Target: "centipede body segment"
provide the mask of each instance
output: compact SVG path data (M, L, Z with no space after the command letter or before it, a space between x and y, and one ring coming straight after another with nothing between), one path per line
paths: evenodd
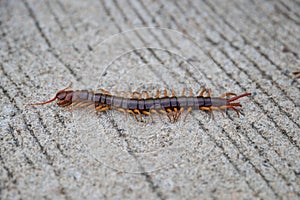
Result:
M131 114L137 120L142 120L144 115L148 115L153 122L153 115L158 115L161 120L161 115L165 115L169 120L174 122L178 121L184 111L186 111L184 121L192 110L199 110L208 111L212 114L213 109L222 112L227 109L231 109L235 111L239 117L240 111L236 108L243 106L238 102L233 102L243 97L251 96L251 93L246 93L241 95L237 95L234 93L226 93L218 97L211 97L211 90L207 89L203 89L198 96L193 96L192 91L189 92L189 96L185 96L183 91L181 96L176 96L175 92L172 89L172 95L169 97L165 89L162 96L160 96L161 91L157 91L155 97L151 97L147 91L143 91L142 93L136 92L131 93L129 99L127 95L123 98L117 91L117 95L113 95L108 91L102 89L101 92L96 92L88 90L71 90L71 83L69 86L57 92L53 98L47 101L39 103L29 104L30 105L42 105L50 103L57 100L57 106L64 107L73 106L73 108L95 108L95 111L99 113L108 110L117 110L127 114ZM146 97L143 98L144 93Z

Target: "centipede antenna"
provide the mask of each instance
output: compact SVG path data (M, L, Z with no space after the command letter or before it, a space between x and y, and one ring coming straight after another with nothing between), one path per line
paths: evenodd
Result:
M56 98L56 94L55 97L54 97L51 99L47 101L43 102L36 103L30 104L26 104L26 106L30 106L41 105L47 104L52 102L56 100L57 96Z

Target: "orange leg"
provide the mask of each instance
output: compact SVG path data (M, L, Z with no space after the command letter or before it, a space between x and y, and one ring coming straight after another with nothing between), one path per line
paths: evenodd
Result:
M200 109L206 111L210 112L210 116L213 120L214 118L214 116L212 110L213 110L212 107L213 106L209 107L200 107Z
M117 110L124 113L125 115L126 121L128 118L128 114L125 109L121 108L118 108Z
M236 112L238 117L240 117L239 110L233 106L231 105L227 105L219 107L224 110L225 109L232 109Z
M74 109L79 108L81 108L87 105L88 104L90 103L84 102L76 102L74 103L72 108Z
M176 122L177 117L178 113L178 109L176 108L174 108L173 117L173 122Z
M175 91L174 90L173 88L171 92L172 97L175 97L176 95Z
M207 97L210 97L211 95L211 89L208 89L207 92Z
M192 97L193 96L193 92L191 88L190 88L189 92L189 96Z
M164 110L160 110L160 112L168 117L169 121L171 121L171 119L168 113Z
M110 109L110 107L108 106L106 106L98 110L98 112L102 112Z
M110 95L112 94L108 91L101 88L97 89L100 90L103 94Z
M223 117L226 118L226 117L223 110L222 109L218 107L212 107L214 106L210 107L213 109L211 110L216 110L222 113Z
M140 121L143 121L141 112L137 109L134 109L134 112L138 114L140 118Z
M151 97L147 91L141 91L143 92L141 93L146 95L146 99L149 99Z
M204 89L200 92L199 96L202 97L203 97L203 96L206 91L206 89Z
M156 92L155 98L159 98L160 94L160 91L158 89Z
M184 110L184 108L179 108L181 109L177 112L176 121L178 121L180 117Z
M154 122L153 118L150 112L146 111L143 111L143 114L147 115L151 118L152 124Z
M166 110L168 114L168 116L170 120L171 123L172 121L172 120L170 116L170 112L172 115L174 119L173 111L172 110L168 108L167 110L166 108Z
M182 94L180 95L185 96L185 92L186 88L183 88L182 93Z
M163 94L164 97L168 97L167 91L168 90L164 89Z
M138 121L138 120L135 113L131 110L127 110L128 113L132 114L136 121Z
M154 110L151 110L149 111L157 115L158 115L162 123L163 121L161 117L161 116L158 111Z
M133 98L134 100L136 94L138 97L138 99L141 99L142 97L141 93L134 91L136 92L132 92L131 94L131 98Z
M187 110L187 112L185 116L183 121L185 122L186 119L189 114L192 110L192 107L189 107Z
M203 97L205 93L206 92L207 92L207 96L205 97L210 97L211 95L211 89L204 89L200 92L199 96Z

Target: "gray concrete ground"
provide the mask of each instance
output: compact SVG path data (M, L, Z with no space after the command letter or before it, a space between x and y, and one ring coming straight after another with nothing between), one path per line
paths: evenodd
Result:
M300 4L299 0L249 1L245 0L183 1L117 1L96 0L80 1L58 0L2 0L0 4L0 71L1 75L0 126L0 199L197 199L300 199L300 156L299 79L294 79L293 72L299 71L300 41ZM26 103L42 101L52 98L56 91L64 87L71 81L74 89L95 89L100 87L110 90L138 91L147 90L154 96L156 89L173 89L178 93L185 87L192 89L194 93L204 87L212 88L212 96L218 96L226 92L246 93L251 92L253 96L240 99L244 115L239 118L231 111L227 111L230 117L224 118L221 113L214 112L214 120L209 120L207 113L200 111L193 111L186 121L181 120L175 124L163 123L155 116L155 123L139 123L121 113L113 111L96 115L85 110L68 111L53 104L25 108Z

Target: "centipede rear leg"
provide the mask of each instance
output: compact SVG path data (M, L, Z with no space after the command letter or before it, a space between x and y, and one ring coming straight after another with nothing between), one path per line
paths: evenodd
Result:
M230 109L234 110L239 118L240 116L241 111L236 108L232 105L223 105L225 106L221 106L220 109L222 110L226 110L226 112ZM228 113L227 114L228 116Z

